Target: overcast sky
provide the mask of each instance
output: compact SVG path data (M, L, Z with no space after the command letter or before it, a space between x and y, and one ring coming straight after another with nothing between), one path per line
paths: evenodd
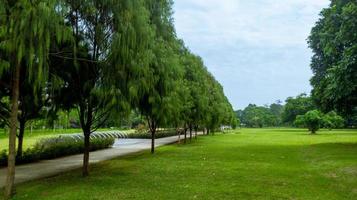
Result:
M295 96L303 92L309 93L311 89L309 82L310 77L312 76L309 65L312 54L307 45L306 40L312 27L318 19L320 11L329 5L329 0L175 0L174 10L175 23L178 36L183 39L188 47L195 53L201 56L209 70L223 86L226 94L235 109L242 109L250 103L261 105L273 103L277 100L284 100L290 96Z

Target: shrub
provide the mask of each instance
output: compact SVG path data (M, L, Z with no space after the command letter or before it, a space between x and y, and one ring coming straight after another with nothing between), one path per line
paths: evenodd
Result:
M313 110L312 111L308 111L305 115L302 116L302 115L297 116L295 121L294 123L295 125L305 127L309 129L309 132L310 130L312 134L315 134L317 130L321 127L322 121L322 116L319 110Z
M330 129L343 128L344 126L345 120L335 112L333 111L330 112L323 116L323 126L326 128Z
M136 127L136 132L142 134L144 134L148 132L148 128L144 125L146 124L138 124Z
M22 156L16 158L16 164L22 164L34 162L41 160L50 159L71 155L83 153L84 151L84 144L83 140L76 140L70 137L64 136L61 136L53 138L47 138L39 140L34 146L24 151ZM115 138L92 138L91 141L90 151L94 151L102 149L108 148L114 144ZM7 166L7 155L6 151L2 151L4 152L0 152L0 166Z
M305 122L304 115L297 115L295 121L294 120L294 125L297 127L305 127Z
M137 131L138 132L131 133L127 135L128 138L132 138L145 139L151 139L151 133L150 133L146 131L144 132L140 131L141 132ZM176 130L171 130L171 129L169 130L157 131L155 135L156 137L154 138L160 138L173 136L177 135Z

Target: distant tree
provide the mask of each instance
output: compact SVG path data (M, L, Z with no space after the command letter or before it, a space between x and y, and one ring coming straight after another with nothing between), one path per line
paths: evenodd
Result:
M313 76L311 80L311 85L313 86L312 97L318 106L323 112L327 112L335 110L347 120L349 125L357 124L357 98L357 35L355 34L357 31L357 4L356 0L333 0L328 8L322 10L320 14L321 17L313 28L308 39L309 46L313 51L313 55L311 63L311 67L313 72Z
M274 116L275 117L274 120L274 126L278 126L281 125L282 121L282 115L284 107L280 102L281 101L277 101L277 102L270 105L269 107L270 111Z
M308 111L306 114L297 116L295 121L295 125L300 126L307 128L310 132L311 130L311 134L315 134L320 128L321 127L323 122L322 118L322 114L317 110L310 110L312 111Z
M297 115L303 115L307 112L314 109L314 104L311 98L305 94L301 94L294 98L292 97L287 98L286 103L283 110L282 114L282 118L283 122L287 124L292 125L295 120Z
M253 104L249 104L241 113L241 122L246 125L244 126L251 127L260 127L258 128L267 127L278 126L279 124L279 116L275 115L271 110L270 107L264 106L257 106Z

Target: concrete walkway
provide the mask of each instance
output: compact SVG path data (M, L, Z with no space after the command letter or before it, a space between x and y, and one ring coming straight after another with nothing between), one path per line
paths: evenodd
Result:
M83 154L76 155L50 160L46 160L35 163L23 165L16 166L16 174L15 183L20 183L28 181L52 176L75 169L80 168L82 165ZM121 156L127 155L133 153L143 151L151 148L151 139L120 139L115 142L113 148L91 152L90 155L90 163L96 163L101 161L108 160ZM174 136L154 140L156 147L174 143L178 140L178 136ZM0 188L4 187L6 175L6 168L0 168ZM183 136L180 137L183 139Z

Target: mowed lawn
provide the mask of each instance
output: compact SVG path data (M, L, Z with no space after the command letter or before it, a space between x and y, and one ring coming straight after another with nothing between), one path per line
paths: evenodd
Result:
M80 169L54 177L18 185L17 194L14 199L56 199L60 200L67 199L156 199L212 199L216 200L235 199L319 199L323 200L346 199L357 199L357 130L320 131L317 135L308 135L307 131L300 129L242 129L231 133L212 136L201 136L198 140L186 145L174 145L158 148L155 155L150 155L148 151L100 163L92 166L90 178L81 178Z

